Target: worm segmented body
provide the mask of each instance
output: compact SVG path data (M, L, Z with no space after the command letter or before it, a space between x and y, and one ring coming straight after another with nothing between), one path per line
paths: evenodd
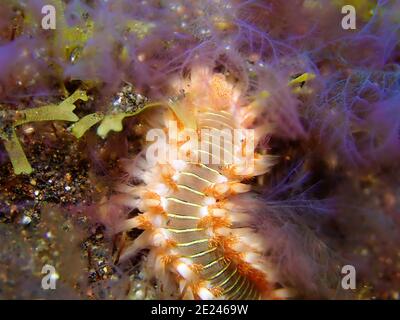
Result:
M242 182L252 177L265 173L271 165L270 157L256 154L249 138L240 138L234 142L216 138L223 131L231 137L235 136L235 130L243 129L241 123L245 116L239 118L235 90L221 74L213 74L207 70L192 72L188 92L177 107L185 108L192 113L197 132L205 132L199 144L183 143L178 139L178 155L185 154L186 160L171 160L165 163L151 163L143 157L135 163L134 174L142 179L143 185L125 189L134 200L135 205L142 213L135 217L126 221L120 226L119 230L138 228L145 230L122 255L122 259L132 256L137 250L147 247L151 249L147 259L147 268L151 269L159 283L159 290L162 297L192 299L237 299L284 298L288 292L278 284L275 272L265 256L263 241L249 225L251 217L246 211L238 208L235 203L235 197L250 192L250 185ZM233 161L250 145L252 157L251 165L243 160ZM177 117L169 111L163 118L163 123L167 123ZM179 133L186 131L185 123L181 118L178 128Z

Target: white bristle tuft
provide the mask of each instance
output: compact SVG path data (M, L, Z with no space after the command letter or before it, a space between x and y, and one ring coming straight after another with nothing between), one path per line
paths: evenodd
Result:
M207 197L206 199L205 197L204 204L208 206L211 205L215 204L216 202L215 198L211 197Z
M184 278L187 280L192 280L194 276L194 274L193 272L188 265L182 262L180 262L176 267L177 272Z
M166 198L165 197L161 197L160 199L161 205L164 210L167 210L168 202Z
M166 196L168 192L168 188L165 184L161 183L160 183L155 186L155 191L158 195L162 196Z
M215 299L215 297L207 288L203 287L201 287L198 291L197 293L202 300L210 300Z
M217 180L217 183L224 183L228 182L228 178L223 175L219 175L216 180Z
M186 162L182 160L173 160L171 163L172 167L176 170L178 171L182 171L186 166Z
M200 214L203 218L204 217L208 215L208 207L206 206L204 206L200 208Z

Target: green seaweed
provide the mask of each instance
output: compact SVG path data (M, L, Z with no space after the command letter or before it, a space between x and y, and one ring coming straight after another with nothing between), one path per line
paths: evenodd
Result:
M30 174L33 170L26 157L16 133L15 127L31 122L50 121L67 121L74 122L80 119L72 112L76 107L74 103L78 100L87 101L88 97L84 91L78 90L59 104L51 104L35 108L15 112L18 116L17 119L13 121L12 126L5 131L0 128L0 137L3 141L13 167L15 174Z
M74 122L80 119L72 111L77 107L73 104L78 100L88 101L88 98L85 92L80 90L77 90L70 96L59 104L51 104L40 107L29 109L23 110L19 112L21 114L20 118L14 122L14 127L27 123L31 122L46 121L53 121L57 120L62 121L69 121Z
M97 134L104 139L108 134L111 131L117 132L121 132L123 128L123 124L122 122L125 118L129 116L133 116L135 114L125 113L121 113L117 114L114 114L105 116L103 120L101 122L97 129Z
M76 138L80 139L86 132L88 130L94 125L101 121L104 117L104 113L94 113L87 115L82 118L77 122L70 127L72 133Z
M156 106L160 106L163 104L157 103L152 103L144 106L135 111L131 112L122 112L110 114L100 113L99 112L90 114L82 118L77 122L73 124L70 128L74 136L79 139L94 125L100 122L100 124L97 129L97 135L104 139L105 139L110 131L121 132L123 128L123 120L128 117L134 116L149 108Z
M12 130L11 137L4 140L4 145L7 152L11 161L12 165L14 169L14 173L18 175L22 173L30 174L33 170L24 152L16 133L14 127Z

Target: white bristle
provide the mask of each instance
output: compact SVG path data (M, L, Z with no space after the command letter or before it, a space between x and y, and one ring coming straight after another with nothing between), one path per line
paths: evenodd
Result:
M204 207L201 207L200 211L200 215L203 217L208 215L208 207L206 206L202 206Z
M215 198L211 197L206 197L204 201L204 204L208 206L211 205L215 204L216 202Z
M217 183L224 183L228 182L228 178L222 175L219 175L217 178Z
M163 220L161 215L154 215L151 219L151 221L153 225L153 226L158 228L162 226L162 224Z
M160 199L161 205L164 210L167 210L168 201L167 200L165 197L160 197Z
M215 298L213 294L206 288L205 287L201 287L198 291L197 293L202 300L211 300Z
M172 167L176 170L178 171L182 171L186 166L186 162L182 160L173 160L171 163Z
M155 186L155 191L158 195L163 196L165 196L168 192L168 187L165 185L161 183L160 183Z
M184 278L188 280L191 280L193 277L193 272L186 264L181 262L181 263L178 264L176 268L178 273Z
M164 235L160 232L156 232L153 237L152 242L153 240L153 245L157 247L158 247L162 246L165 242L166 239Z

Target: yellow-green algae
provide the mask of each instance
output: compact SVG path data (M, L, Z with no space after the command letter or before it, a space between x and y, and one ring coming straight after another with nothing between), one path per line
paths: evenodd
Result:
M100 124L97 129L97 135L104 139L110 131L121 132L123 128L123 120L127 117L134 116L149 108L156 106L161 106L161 103L150 103L132 112L123 112L111 114L100 113L100 112L90 114L82 118L71 126L71 130L74 136L79 139L87 132L91 127L100 122Z
M51 104L35 108L17 111L18 116L16 120L12 123L12 127L6 132L0 129L0 136L3 141L13 167L15 174L30 174L33 170L26 157L16 133L15 127L31 122L48 121L67 121L74 122L80 119L72 112L76 107L74 103L78 100L87 101L88 97L84 91L78 90L59 104Z

